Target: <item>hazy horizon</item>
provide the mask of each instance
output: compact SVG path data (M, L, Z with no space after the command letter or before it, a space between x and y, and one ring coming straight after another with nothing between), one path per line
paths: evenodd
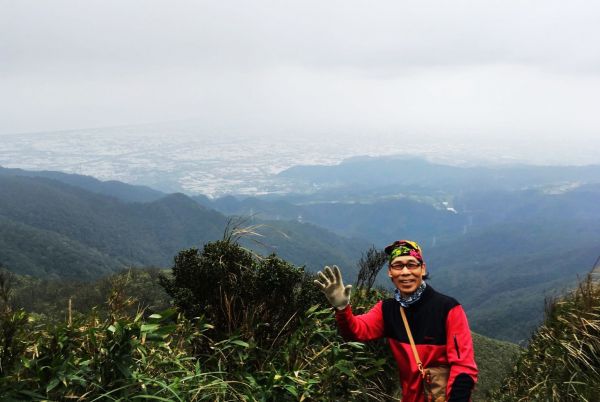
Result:
M0 79L1 135L14 137L24 133L184 121L194 121L200 135L272 136L283 141L296 137L327 141L351 136L358 142L393 137L399 142L460 143L503 148L531 146L531 152L560 153L561 148L585 151L600 145L600 117L595 109L600 102L600 53L595 39L600 35L600 5L586 2L532 1L445 2L440 0L366 3L361 1L297 2L256 1L219 3L184 1L74 1L60 0L48 2L0 0Z

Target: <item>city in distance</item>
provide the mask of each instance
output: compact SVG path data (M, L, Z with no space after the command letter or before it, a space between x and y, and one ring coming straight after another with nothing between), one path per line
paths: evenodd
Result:
M545 298L563 292L589 271L598 257L600 240L600 165L594 163L592 147L581 157L569 156L568 147L540 152L541 147L491 146L443 142L429 143L411 137L366 139L322 134L322 138L261 136L199 135L197 129L178 123L1 136L0 149L0 174L36 176L31 171L47 170L89 175L99 179L145 185L161 192L105 183L87 181L85 190L101 194L86 195L64 186L55 191L82 196L91 207L81 209L78 222L67 222L57 210L75 211L58 195L53 205L48 195L39 198L41 205L28 212L27 191L18 198L16 190L54 188L55 183L6 178L5 187L12 183L12 193L1 193L6 232L40 233L49 230L53 244L62 244L63 235L73 242L73 254L84 254L126 233L143 233L153 240L131 247L138 255L135 261L165 267L175 251L221 235L228 216L250 216L273 230L267 253L274 250L292 262L314 270L323 264L341 264L351 281L358 255L372 243L379 248L398 238L414 238L425 247L432 286L458 298L469 312L474 331L499 339L524 342L543 316ZM80 244L80 238L60 229L79 228L79 222L114 222L114 226L93 228L96 243ZM32 247L11 242L16 261L28 261ZM109 248L106 256L97 257L98 265L111 267L122 255ZM83 179L47 173L45 177L81 187ZM57 222L30 221L46 208L42 216L57 215ZM116 245L141 243L138 234ZM99 210L106 215L89 217L87 213ZM167 224L169 217L177 219L178 225ZM167 196L176 191L187 195ZM379 284L389 283L383 275Z
M128 183L146 185L165 192L182 192L192 195L202 194L208 196L281 194L314 190L310 188L299 188L297 183L282 179L278 174L291 167L303 165L335 165L348 158L360 156L417 156L432 162L456 166L500 166L512 164L551 165L582 165L596 163L597 157L591 148L574 145L569 146L543 143L532 144L524 140L521 144L499 142L486 144L476 141L445 139L401 133L389 133L373 135L328 133L267 135L245 135L216 130L204 130L189 122L168 123L49 132L2 135L0 143L0 166L33 170L49 170L88 175L104 180L117 180Z

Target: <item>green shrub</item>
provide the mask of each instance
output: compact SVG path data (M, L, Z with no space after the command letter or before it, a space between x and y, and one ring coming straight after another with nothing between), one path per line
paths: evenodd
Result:
M18 323L13 342L21 346L20 353L0 379L0 392L5 400L129 400L133 399L198 401L202 400L277 401L316 400L389 400L397 384L397 374L384 342L367 345L353 342L345 343L337 334L334 315L329 307L324 309L317 303L325 299L312 282L312 276L273 255L261 259L230 240L206 244L202 253L194 249L182 251L176 258L172 276L159 279L181 312L170 310L149 316L130 295L140 290L130 286L131 274L115 275L109 282L112 288L109 293L104 314L95 308L85 314L75 312L69 320L25 320ZM381 295L372 290L356 300L357 311L362 311L361 300L370 303Z
M175 306L189 319L201 316L205 318L215 326L212 336L216 339L224 339L235 334L248 338L252 338L262 347L280 343L294 330L300 319L309 307L323 300L322 296L312 283L313 277L305 272L303 268L296 267L273 254L263 259L253 254L229 239L206 244L201 254L196 248L182 251L176 256L171 276L161 276L160 283L173 299Z
M29 323L28 332L20 339L28 346L17 367L0 379L0 392L5 400L128 400L137 399L194 401L207 400L273 401L318 400L387 400L391 398L382 388L378 378L391 376L385 358L379 358L362 343L342 343L336 335L333 316L329 309L320 310L316 306L308 310L289 337L279 347L261 348L253 340L235 336L215 341L208 335L213 327L203 319L188 320L182 315L176 318L173 311L152 315L145 320L141 316L99 319L92 314L74 317L72 325ZM200 340L207 345L206 352L193 355L194 343Z
M25 349L25 345L21 339L26 327L28 320L28 314L22 309L14 309L12 303L14 275L5 269L0 264L0 377L5 376L17 361Z
M18 330L10 337L16 348L10 349L11 362L0 377L0 394L3 400L73 400L92 401L131 400L196 401L389 401L399 399L399 383L396 365L385 341L363 343L345 342L338 336L333 311L318 304L326 301L305 272L273 255L263 258L252 254L230 240L206 244L202 252L193 249L178 253L171 275L164 275L160 281L173 298L176 308L152 314L143 307L156 304L144 294L145 286L157 275L134 271L113 276L89 287L99 291L92 296L104 295L107 301L87 312L73 311L72 320L60 318L65 314L54 305L44 311L61 311L56 317L46 317L22 312L12 326ZM359 315L387 295L379 289L357 288L352 293L353 310ZM85 300L85 291L78 289L79 301ZM60 304L64 305L68 295L61 293ZM163 297L151 283L151 293ZM51 290L60 288L59 284L52 284Z

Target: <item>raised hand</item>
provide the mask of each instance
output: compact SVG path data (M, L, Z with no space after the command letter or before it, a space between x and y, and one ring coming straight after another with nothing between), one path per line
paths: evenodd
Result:
M318 273L319 280L315 280L314 282L324 294L332 306L339 310L344 309L349 304L352 285L348 285L344 287L340 270L335 264L332 269L328 266L325 267L323 271Z

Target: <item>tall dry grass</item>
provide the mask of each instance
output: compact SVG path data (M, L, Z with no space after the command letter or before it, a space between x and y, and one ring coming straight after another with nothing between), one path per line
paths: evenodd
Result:
M506 379L504 384L494 395L493 399L499 401L534 401L579 402L584 401L595 402L600 401L600 284L589 276L568 296L548 302L545 321L533 336L528 347L522 354L510 376Z

